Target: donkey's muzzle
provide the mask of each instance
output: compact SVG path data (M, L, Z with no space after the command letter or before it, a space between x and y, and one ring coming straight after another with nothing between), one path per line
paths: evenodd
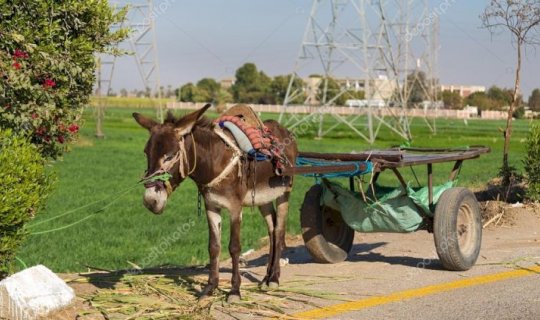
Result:
M147 187L144 195L143 202L146 208L155 214L161 214L165 208L167 201L168 195L165 187L164 186L163 182L161 182L161 186L158 184L154 186ZM145 186L146 188L146 183Z

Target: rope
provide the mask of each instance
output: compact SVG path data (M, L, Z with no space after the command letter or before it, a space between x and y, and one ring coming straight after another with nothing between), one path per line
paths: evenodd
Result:
M15 258L23 267L23 269L27 269L28 268L26 263L21 259L19 257L15 256Z
M74 209L69 210L61 214L35 223L26 227L31 229L37 226L60 218L89 207L98 203L103 202L111 198L114 198L112 200L102 207L82 218L70 224L60 227L48 230L29 233L32 235L37 235L49 233L66 229L81 223L95 216L95 214L102 212L109 207L123 196L143 182L144 183L153 182L158 180L167 183L172 176L168 171L177 160L180 162L180 174L183 179L186 175L184 171L183 159L187 160L185 165L189 166L189 162L187 158L183 136L179 141L180 149L174 159L176 161L170 161L171 165L169 165L167 169L161 169L142 179L134 185L119 193L111 195L99 200L95 201ZM187 174L190 175L195 171L197 164L197 152L193 133L191 133L193 144L194 164Z
M155 174L168 173L171 168L178 162L179 166L179 173L182 179L192 174L195 170L197 166L197 153L196 142L192 132L190 133L193 143L193 166L187 170L188 172L186 173L186 168L190 166L185 144L184 136L180 137L178 141L179 149L171 160L166 161L162 167L151 175L143 179L147 179L155 175ZM161 181L165 182L169 179ZM171 175L169 178L173 176Z
M73 209L56 216L40 221L31 225L27 226L27 228L31 229L37 226L62 217L77 211L81 210L99 202L103 202L109 198L114 197L114 199L95 211L84 217L70 224L60 227L53 229L35 232L30 232L31 235L35 235L44 234L57 231L66 229L76 225L85 221L95 216L95 214L105 211L109 207L123 196L136 187L147 180L141 180L136 184L119 193L112 195L100 200L82 206L78 208ZM167 174L163 174L158 176L152 177L149 179L157 180L161 180Z
M204 187L211 188L217 186L221 182L231 173L234 168L240 161L242 152L240 150L232 140L224 133L222 129L218 129L218 127L215 127L214 131L229 147L233 149L233 156L228 164L222 172ZM238 167L238 176L241 176L242 172L241 170L242 166L240 164Z
M80 223L93 217L94 215L93 216L94 213L91 214L73 223L60 227L53 229L36 232L31 232L30 235L37 235L49 233L66 229L76 225Z
M334 166L355 165L355 170L351 171L340 172L330 173L325 173L303 174L303 175L308 177L325 178L350 177L366 174L372 171L372 163L369 161L349 162L337 161L331 161L310 159L301 157L298 157L296 161L296 166L327 166L332 165ZM360 167L365 164L365 168L363 171Z

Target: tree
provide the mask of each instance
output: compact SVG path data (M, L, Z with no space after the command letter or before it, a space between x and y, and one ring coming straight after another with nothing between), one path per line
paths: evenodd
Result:
M205 92L204 92L192 83L188 83L184 85L177 91L177 100L183 102L207 102L209 101L207 96Z
M540 89L537 88L533 90L530 97L529 96L528 104L529 108L533 111L540 112Z
M177 101L184 102L192 102L193 92L193 88L195 88L195 86L191 82L182 86L178 89L176 91L176 95Z
M427 82L427 78L425 72L421 71L415 71L407 76L407 86L409 91L408 94L408 103L420 103L427 100L427 96L426 91L428 87ZM407 97L407 93L405 96Z
M221 88L220 88L215 97L215 104L218 106L224 105L224 104L233 102L234 100L232 95L228 90Z
M496 86L493 86L488 89L486 96L492 100L493 100L495 107L494 109L501 109L504 107L509 106L512 102L512 92L507 89L502 89Z
M235 101L242 103L275 103L272 95L270 91L270 87L272 80L262 71L258 71L254 63L246 63L236 71L235 75L236 79L235 83L231 88L232 93Z
M215 100L221 88L221 85L215 80L211 78L203 78L197 82L197 89L199 90L199 94L203 97L200 97L205 101L196 101L199 102L211 102Z
M537 0L492 0L485 9L484 13L480 17L484 27L488 29L492 34L499 30L504 30L509 31L512 37L512 41L517 51L514 87L506 124L504 135L503 164L501 170L504 185L509 186L513 172L508 162L510 140L512 133L512 117L515 109L518 105L518 98L520 93L522 58L522 53L524 46L537 44L539 39L540 11L540 2Z
M493 100L490 99L485 92L474 92L465 99L465 103L468 105L477 107L481 110L493 110L495 107Z
M125 15L125 10L115 13L106 0L93 0L37 1L14 0L0 2L0 73L0 129L10 128L16 133L28 136L45 157L56 158L66 150L66 144L76 138L80 119L84 107L88 104L95 80L95 53L102 52L120 53L111 47L127 36L127 30L123 29L111 32L111 26L122 21Z
M318 101L322 104L345 105L346 100L350 98L347 97L346 91L342 89L338 82L334 79L330 77L322 78L319 84L317 93L317 97Z
M270 86L270 91L272 94L276 104L283 104L288 90L292 75L281 75L274 77ZM295 77L291 86L291 91L300 93L296 95L292 101L288 101L289 104L300 104L304 103L305 99L304 87L304 83L301 78Z
M128 95L128 91L124 88L123 87L120 91L120 96L123 97L127 97Z
M452 91L448 90L446 90L441 93L441 98L444 104L445 109L446 108L453 109L463 109L463 100L459 93L459 92Z

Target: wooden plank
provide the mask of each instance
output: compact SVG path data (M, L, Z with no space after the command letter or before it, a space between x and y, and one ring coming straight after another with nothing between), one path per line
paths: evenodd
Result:
M386 162L382 164L383 168L400 167L425 164L432 163L438 163L455 161L472 159L477 158L482 154L489 152L489 148L484 148L480 149L472 149L467 151L459 152L448 153L426 154L421 154L405 153L403 156L403 160L397 163Z

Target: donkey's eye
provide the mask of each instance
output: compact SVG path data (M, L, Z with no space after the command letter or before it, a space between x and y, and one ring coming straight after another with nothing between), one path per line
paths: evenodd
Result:
M167 155L166 153L165 160L165 161L169 161L173 159L174 157L174 153L168 153Z

